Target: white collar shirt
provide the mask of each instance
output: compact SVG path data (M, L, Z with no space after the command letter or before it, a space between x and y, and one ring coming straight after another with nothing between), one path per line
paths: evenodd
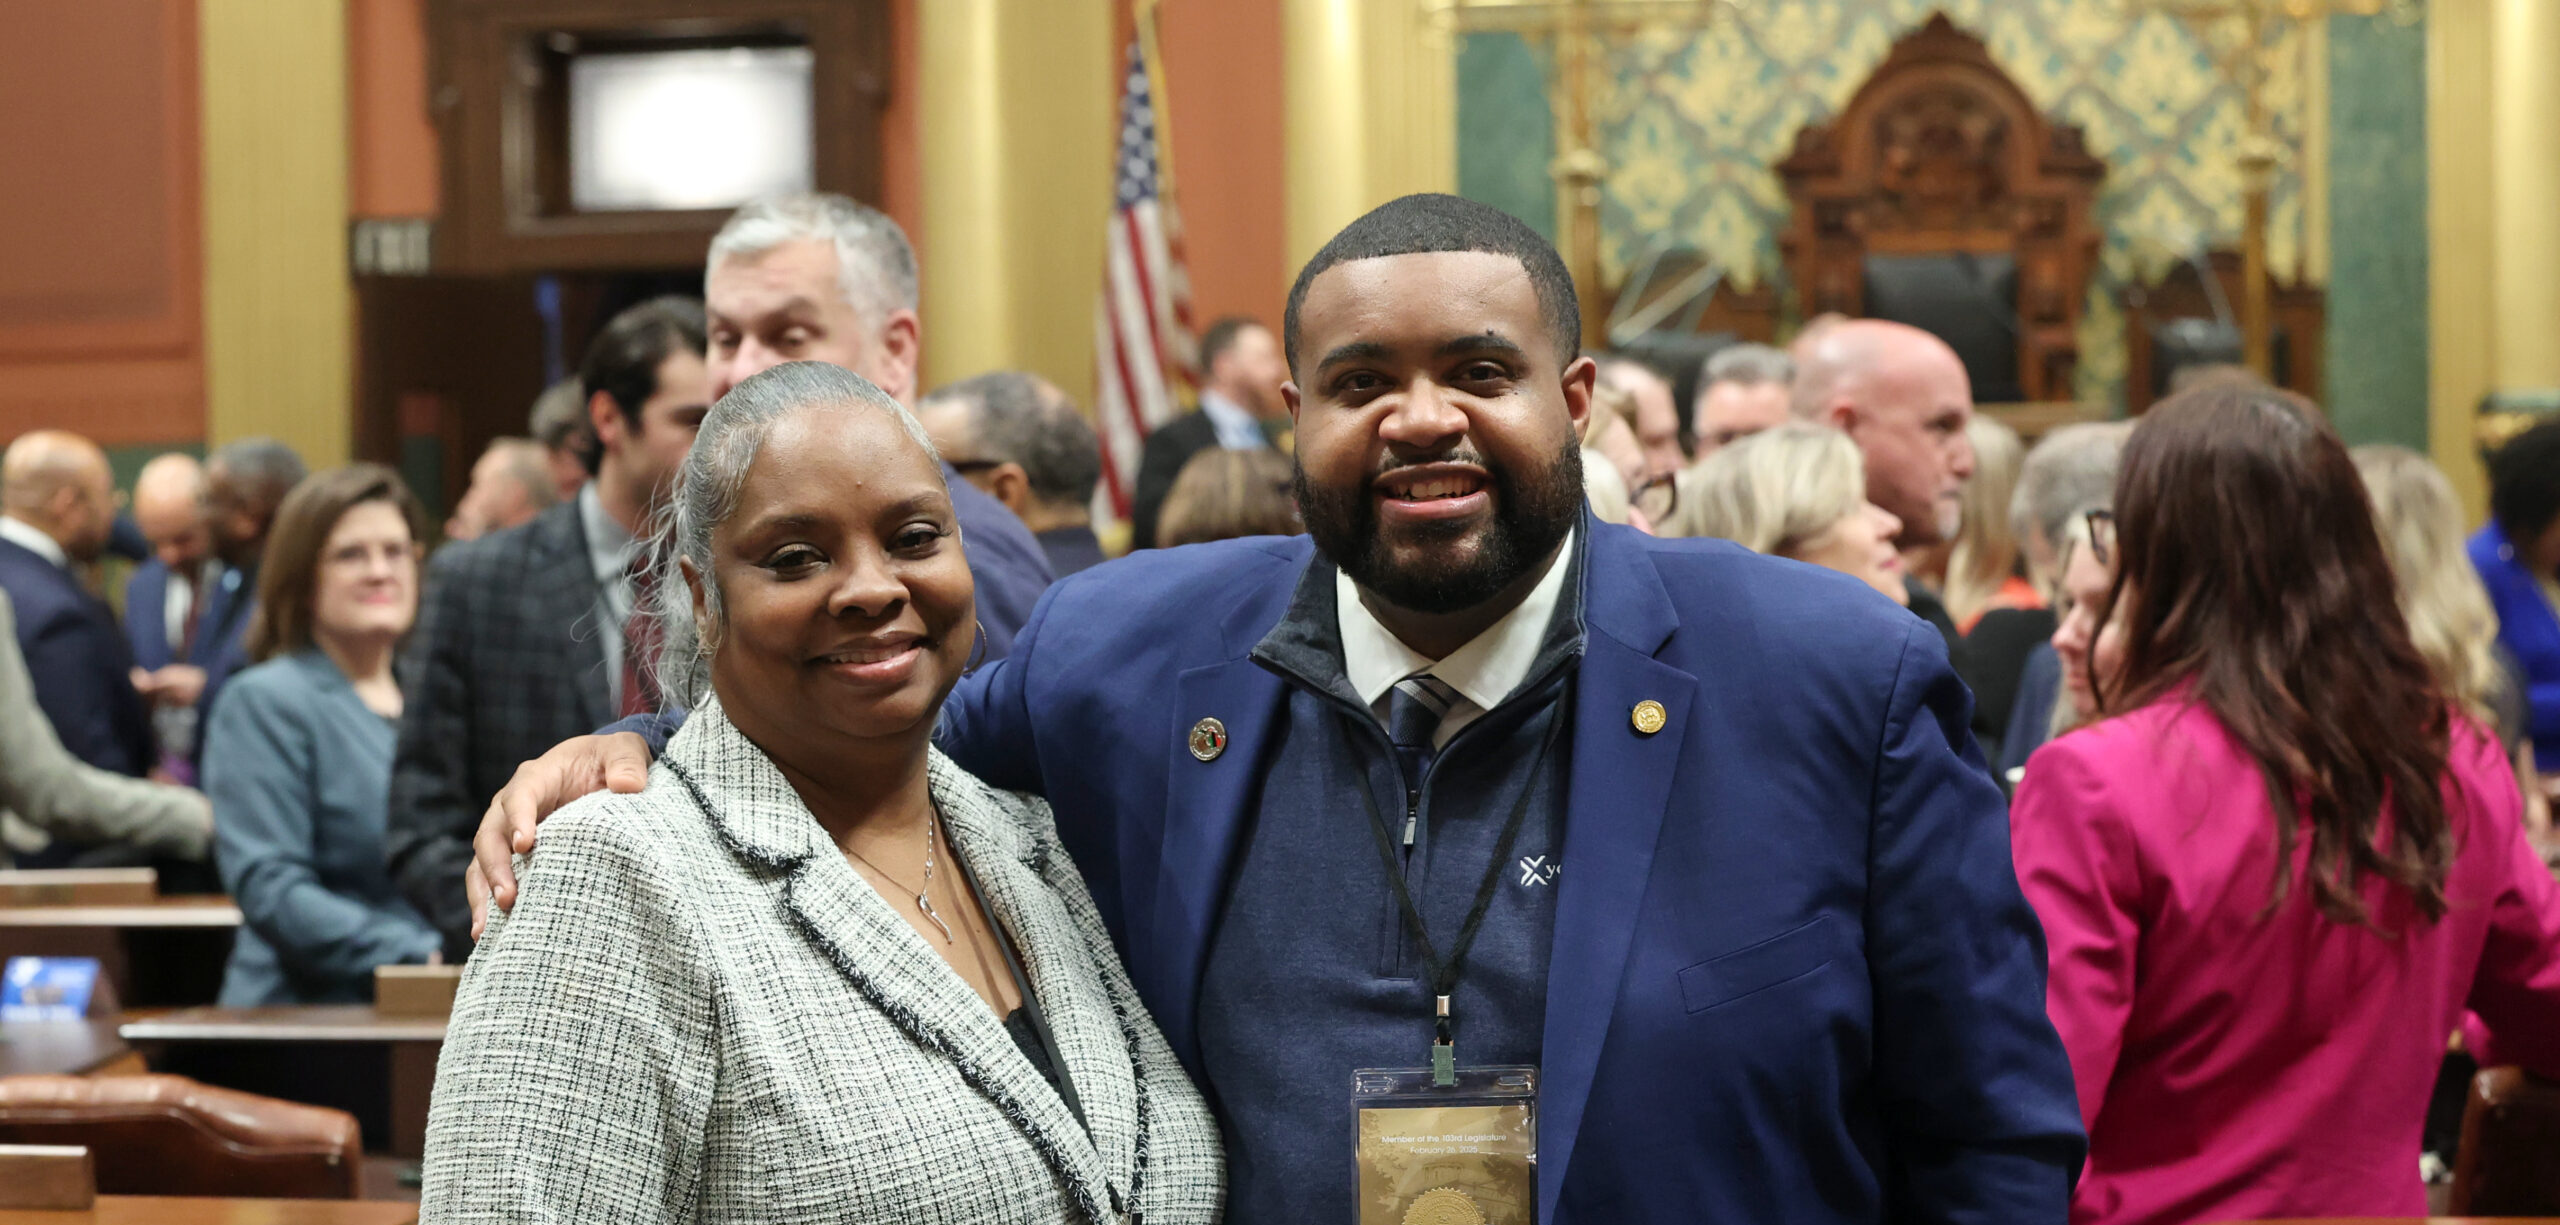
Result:
M68 570L70 563L67 554L60 544L46 532L14 516L0 515L0 539L4 539L36 553L56 566Z
M1204 389L1200 397L1200 410L1212 423L1218 443L1222 448L1232 450L1260 450L1270 447L1271 443L1260 422L1250 411L1214 391Z
M1543 576L1516 608L1465 644L1437 662L1411 648L1378 621L1362 602L1357 586L1337 569L1337 612L1346 676L1357 697L1375 713L1394 684L1418 672L1427 672L1458 693L1434 735L1434 748L1444 746L1457 732L1501 703L1524 681L1537 658L1559 602L1578 528L1568 536Z
M577 506L592 572L599 589L599 604L595 611L609 692L613 706L619 709L623 699L623 675L624 627L634 607L634 590L627 574L630 560L639 543L602 505L595 481L590 480L577 493Z

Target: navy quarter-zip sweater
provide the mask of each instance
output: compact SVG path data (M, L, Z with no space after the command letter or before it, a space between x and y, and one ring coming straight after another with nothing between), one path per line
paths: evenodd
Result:
M1450 737L1421 779L1406 779L1384 729L1345 674L1334 566L1321 560L1309 566L1285 618L1257 645L1252 657L1291 685L1203 975L1198 1014L1203 1080L1227 1132L1230 1225L1356 1220L1352 1075L1355 1069L1428 1067L1435 1026L1426 963L1392 893L1359 788L1366 786L1392 829L1417 816L1403 868L1434 945L1447 958L1487 871L1501 879L1453 997L1456 1054L1461 1067L1539 1063L1564 819L1570 727L1540 760L1551 722L1569 717L1567 693L1583 645L1581 533L1577 533L1560 595L1529 673L1503 702ZM1524 825L1504 864L1492 864L1501 832L1524 788L1531 788Z

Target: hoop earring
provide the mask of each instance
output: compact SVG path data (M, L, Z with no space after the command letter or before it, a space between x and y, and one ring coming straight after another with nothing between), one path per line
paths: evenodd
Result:
M985 631L982 620L973 620L975 631L972 656L964 666L963 673L966 675L974 672L984 660L987 648Z

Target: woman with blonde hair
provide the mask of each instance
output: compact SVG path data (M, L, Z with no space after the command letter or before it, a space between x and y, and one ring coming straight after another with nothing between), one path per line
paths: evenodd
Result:
M2499 622L2475 568L2468 562L2462 511L2450 483L2430 459L2406 447L2372 443L2349 452L2371 500L2377 527L2397 581L2399 602L2414 644L2427 661L2446 697L2464 712L2495 731L2516 765L2527 805L2527 824L2537 835L2548 832L2549 816L2531 756L2521 689L2497 645Z
M1682 529L1664 535L1711 536L1732 540L1754 551L1823 566L1855 576L1899 604L1908 604L1901 559L1892 542L1902 527L1898 518L1867 500L1863 458L1855 443L1839 431L1806 423L1789 423L1755 434L1713 452L1692 471L1671 518Z
M2024 458L2024 445L2015 430L1988 415L1976 413L1965 429L1977 459L1974 475L1965 482L1961 495L1961 525L1947 560L1943 594L1944 604L1961 632L1969 634L1985 613L1998 608L2035 608L2044 605L2037 590L2018 573L2019 545L2008 513Z

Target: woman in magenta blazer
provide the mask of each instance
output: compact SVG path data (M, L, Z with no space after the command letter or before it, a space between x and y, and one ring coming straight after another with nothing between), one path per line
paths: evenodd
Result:
M2127 444L2113 527L2096 541L2117 567L2111 600L2126 644L2115 674L2088 677L2106 717L2041 749L2028 763L2012 809L2016 868L2049 938L2049 1012L2070 1053L2091 1151L2072 1206L2074 1223L2179 1222L2302 1216L2424 1214L2417 1159L2426 1100L2448 1038L2470 1007L2496 1031L2504 1056L2560 1073L2560 892L2524 839L2516 780L2493 738L2449 706L2410 640L2357 474L2343 447L2310 402L2260 386L2197 388L2154 408Z

